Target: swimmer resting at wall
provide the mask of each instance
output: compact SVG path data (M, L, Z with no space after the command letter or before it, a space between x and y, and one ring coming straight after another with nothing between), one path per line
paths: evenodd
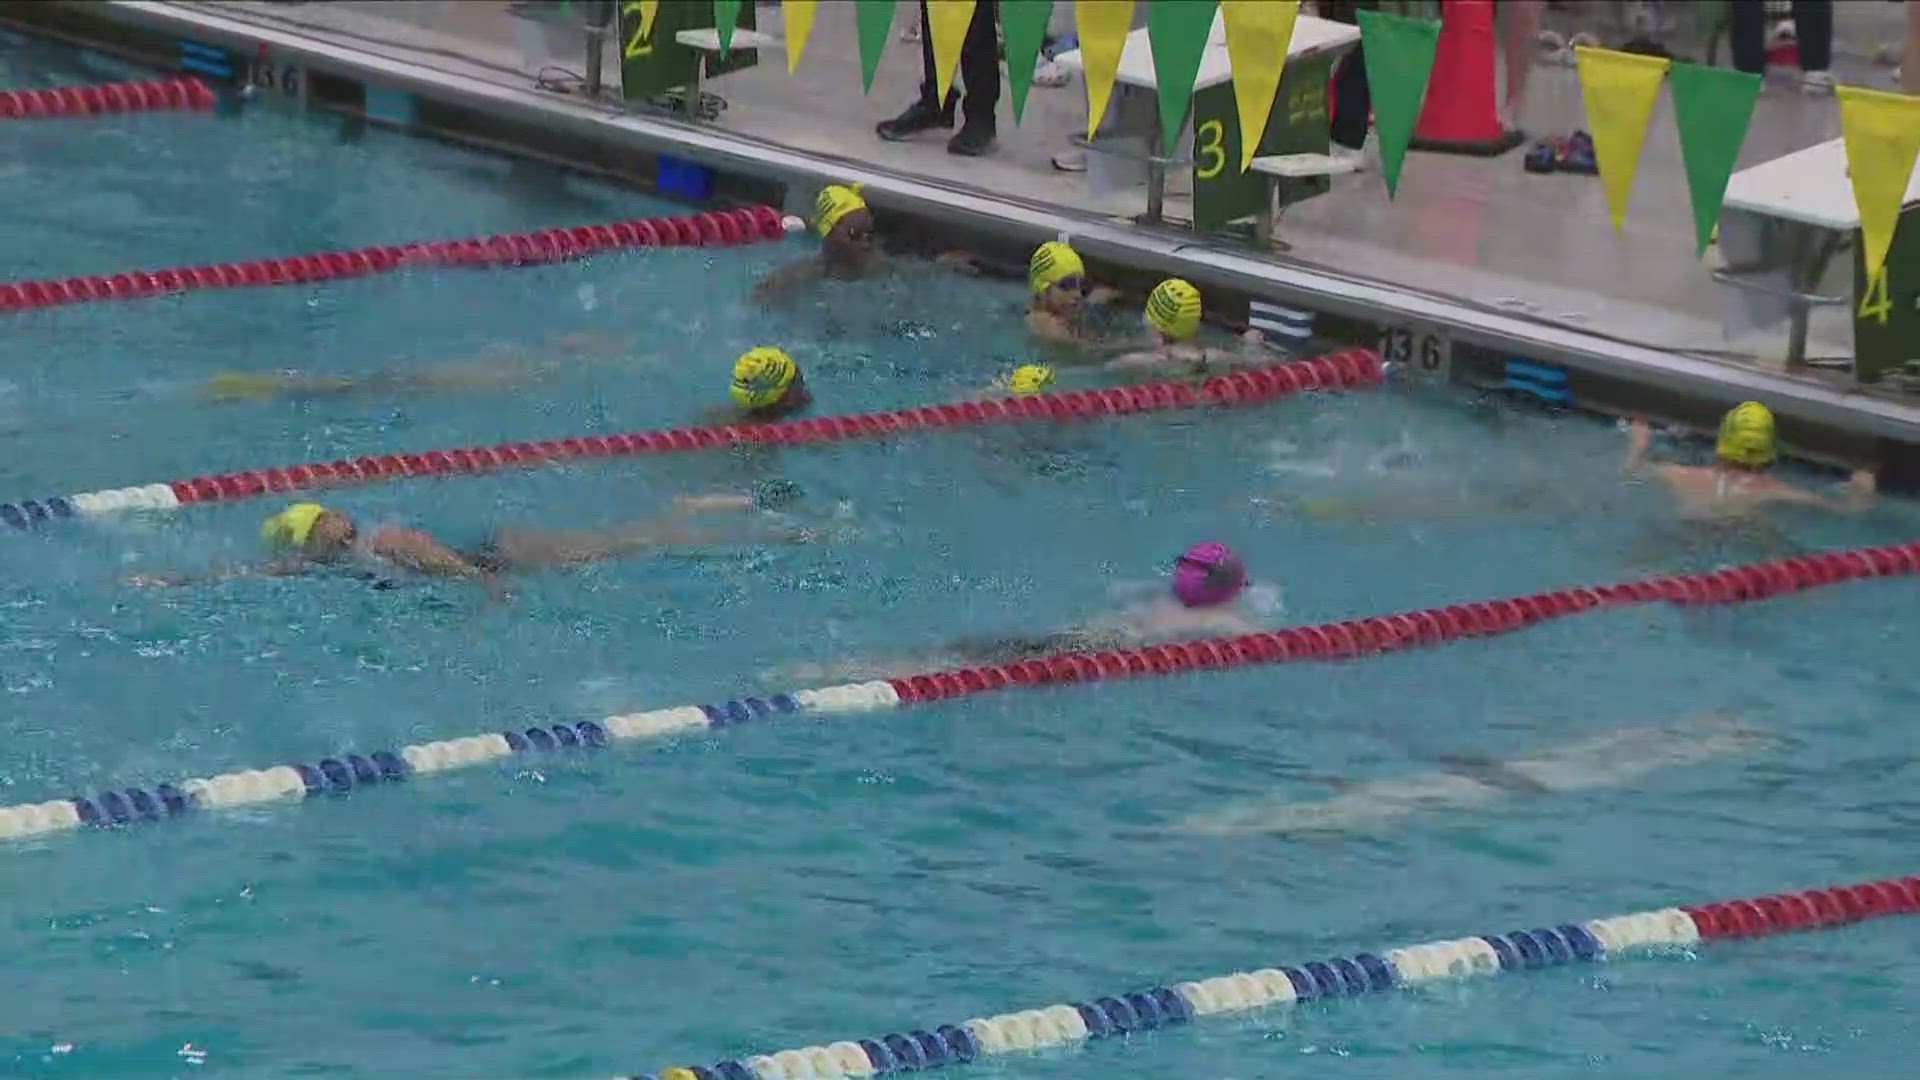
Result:
M1223 543L1208 541L1192 545L1176 559L1170 593L1066 630L1029 637L1011 637L955 641L929 654L881 662L857 661L826 665L798 664L785 666L770 674L789 679L857 679L888 678L928 671L1002 663L1059 653L1097 651L1180 639L1238 635L1262 629L1243 612L1240 601L1249 581L1241 558Z
M178 585L243 576L288 576L323 568L359 569L368 579L380 581L379 571L393 569L422 576L471 579L493 588L499 575L514 571L578 564L676 546L760 542L802 543L817 539L813 531L788 526L772 527L763 524L728 528L696 528L689 519L698 513L769 508L793 497L793 485L781 482L766 485L759 496L728 494L681 497L670 514L613 527L588 529L500 528L476 549L454 549L420 528L386 527L363 533L348 515L313 502L295 503L264 521L261 535L280 553L268 562L199 575L145 574L127 578L127 584Z
M1134 350L1099 363L1102 370L1160 376L1203 376L1274 360L1273 354L1265 348L1264 337L1257 329L1244 332L1238 349L1207 348L1196 341L1201 326L1202 298L1197 288L1181 278L1163 280L1149 295L1142 318L1150 338L1150 347L1140 350L1133 343L1118 347Z
M1078 346L1092 344L1087 325L1088 308L1110 304L1118 295L1116 290L1091 284L1083 260L1066 241L1056 240L1041 244L1031 255L1028 271L1030 298L1026 321L1029 332L1038 341L1049 344Z
M835 185L825 186L817 197L812 225L821 242L818 253L776 268L755 284L754 296L770 300L795 293L829 280L860 280L893 274L912 265L888 258L877 247L873 215L855 185ZM973 257L963 252L947 252L935 260L936 265L969 272L975 267Z
M1665 481L1682 503L1684 515L1692 519L1723 520L1745 516L1769 504L1782 503L1816 506L1827 509L1858 511L1870 503L1876 493L1876 478L1870 470L1856 470L1846 487L1847 500L1841 501L1797 486L1767 473L1776 456L1775 420L1769 409L1758 401L1747 401L1730 410L1722 419L1716 442L1716 461L1711 467L1651 462L1647 459L1653 433L1645 421L1635 420L1629 425L1628 446L1622 468L1629 473L1649 473Z
M476 358L433 365L409 372L378 372L364 375L330 376L295 371L223 372L211 377L205 390L212 400L226 402L280 398L295 399L372 394L413 394L498 388L516 385L556 373L569 365L559 360L531 360L513 351L496 349ZM608 355L627 346L628 336L581 332L562 336L554 345L574 362L593 355Z

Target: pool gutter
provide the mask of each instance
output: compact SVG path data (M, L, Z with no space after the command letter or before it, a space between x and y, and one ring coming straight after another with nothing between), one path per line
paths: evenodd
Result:
M1573 327L1520 317L1387 283L1259 258L1187 233L1153 230L879 168L851 159L804 152L711 126L625 112L607 105L488 81L458 72L379 55L309 35L206 9L144 0L109 0L85 8L112 21L254 52L263 46L283 62L293 58L310 69L385 87L627 149L688 159L724 172L780 183L861 182L876 206L1026 244L1067 232L1085 255L1115 263L1171 273L1363 322L1443 327L1459 343L1682 396L1701 406L1721 407L1746 398L1762 398L1784 415L1814 425L1900 444L1920 444L1920 406L1700 356L1654 349Z

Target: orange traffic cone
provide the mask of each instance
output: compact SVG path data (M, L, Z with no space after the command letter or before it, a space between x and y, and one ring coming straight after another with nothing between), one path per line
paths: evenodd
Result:
M1426 94L1411 148L1488 156L1499 155L1519 145L1525 138L1521 131L1503 129L1497 107L1493 0L1442 0L1442 26Z

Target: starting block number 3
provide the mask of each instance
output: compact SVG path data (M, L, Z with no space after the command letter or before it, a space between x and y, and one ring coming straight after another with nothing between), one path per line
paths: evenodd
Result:
M1405 372L1436 381L1445 381L1450 377L1451 359L1451 341L1445 334L1433 329L1421 327L1386 327L1381 330L1378 350L1382 360Z

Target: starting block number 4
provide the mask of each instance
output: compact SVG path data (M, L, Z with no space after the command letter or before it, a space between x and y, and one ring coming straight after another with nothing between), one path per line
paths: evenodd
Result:
M1444 382L1450 377L1451 361L1451 341L1445 334L1435 329L1423 327L1390 326L1383 328L1380 335L1378 352L1383 360L1400 370L1427 380Z

